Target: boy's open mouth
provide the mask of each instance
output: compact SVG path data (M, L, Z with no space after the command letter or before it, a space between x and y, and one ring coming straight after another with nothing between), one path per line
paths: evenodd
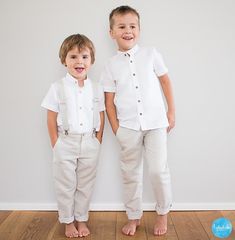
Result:
M127 36L122 38L125 40L132 40L134 38L130 36L131 37Z
M78 67L74 69L79 73L83 73L81 72L86 68L80 67Z

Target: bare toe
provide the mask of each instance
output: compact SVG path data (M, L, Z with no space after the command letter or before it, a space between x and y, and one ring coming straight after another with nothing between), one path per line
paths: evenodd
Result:
M167 214L165 215L158 215L157 218L154 228L154 235L161 236L159 235L164 235L167 231Z
M78 232L73 222L69 224L66 224L65 227L65 233L66 237L70 238L75 237L79 236L78 235Z
M122 232L123 234L133 236L135 233L137 228L140 224L140 220L138 219L136 220L129 220L124 226L122 229Z
M90 233L90 232L86 224L86 222L78 222L78 233L79 237L85 237L89 235Z

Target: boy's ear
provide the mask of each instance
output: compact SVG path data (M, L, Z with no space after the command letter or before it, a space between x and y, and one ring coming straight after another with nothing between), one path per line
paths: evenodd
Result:
M114 39L114 36L112 28L111 30L110 28L109 32L112 39Z

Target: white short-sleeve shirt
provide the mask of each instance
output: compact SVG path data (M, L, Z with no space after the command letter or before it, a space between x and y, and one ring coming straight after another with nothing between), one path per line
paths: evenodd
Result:
M78 81L69 74L68 73L64 79L64 83L66 95L67 109L69 128L70 133L76 133L78 134L90 132L93 130L93 89L91 80L88 77L84 82L84 87L78 87ZM58 85L57 81L51 85L51 86L47 94L43 100L41 106L47 109L58 113L57 117L57 121L58 131L62 131L62 120L60 111L59 106L59 92ZM98 106L100 112L105 110L104 101L103 91L101 85L97 85L99 108Z
M104 92L111 92L115 93L114 103L116 107L118 120L120 126L136 130L146 130L165 127L169 126L166 114L160 83L157 77L162 76L168 72L161 55L155 48L140 47L137 45L126 52L119 52L108 61L101 75L101 82L103 86Z

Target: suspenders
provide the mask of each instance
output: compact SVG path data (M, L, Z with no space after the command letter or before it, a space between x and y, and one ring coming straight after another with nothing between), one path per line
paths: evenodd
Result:
M62 79L58 81L58 90L60 110L61 114L62 124L65 135L68 135L69 131L68 115L67 108L66 95L64 83L64 79ZM98 105L99 101L99 99L97 95L98 91L98 87L96 83L92 81L91 80L92 85L93 95L93 134L95 134L95 133L100 121Z
M93 98L93 134L97 133L96 132L96 128L98 127L100 120L99 110L98 106L99 104L98 91L98 87L96 83L92 81Z
M66 97L64 83L62 78L61 81L60 79L58 83L59 89L58 87L59 101L60 110L61 114L62 124L65 135L68 135L69 126L68 121L67 106L66 101Z

